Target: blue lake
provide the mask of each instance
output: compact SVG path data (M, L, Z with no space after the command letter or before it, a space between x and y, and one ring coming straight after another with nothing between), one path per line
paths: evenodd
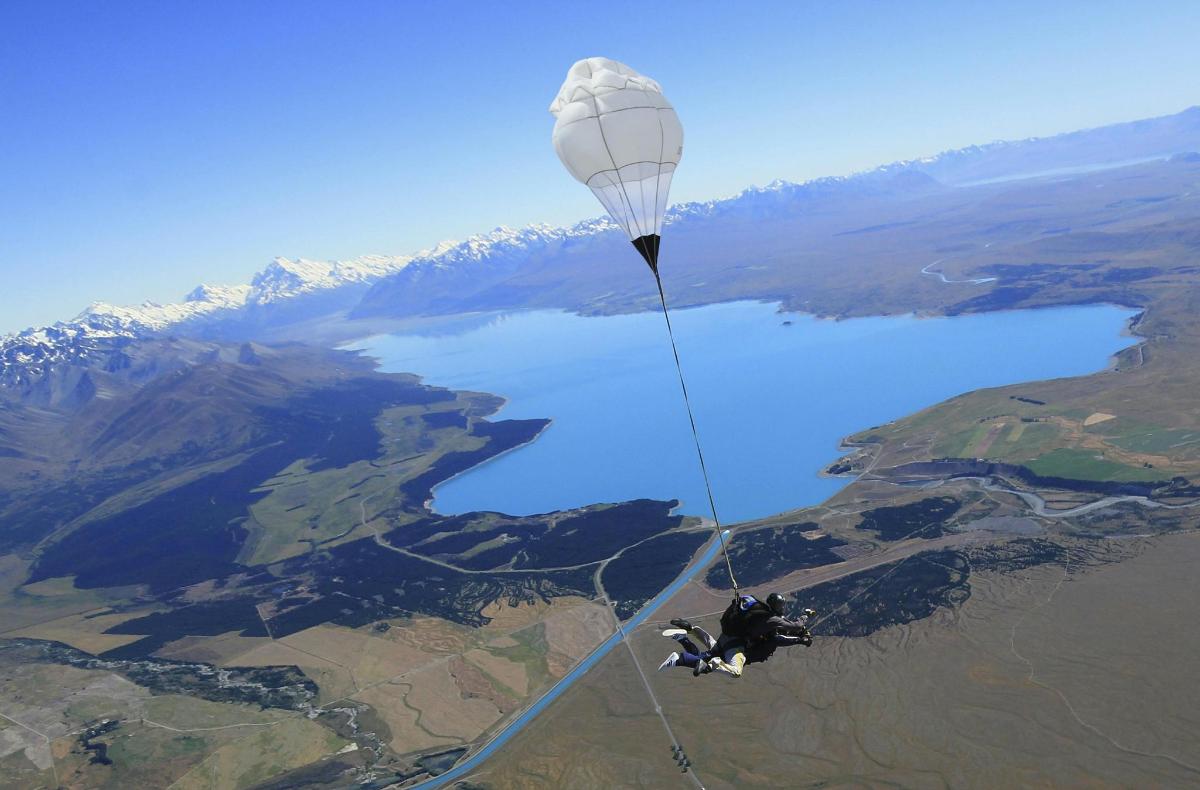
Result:
M1071 307L942 318L880 317L837 322L778 312L775 305L740 301L671 312L721 520L730 523L820 502L846 484L817 474L836 457L843 436L895 419L960 393L983 387L1089 373L1105 368L1112 354L1136 341L1121 332L1133 311L1110 306ZM379 359L383 370L421 374L429 384L494 393L509 399L499 418L552 418L553 424L535 441L438 486L433 507L446 514L489 509L520 515L643 497L682 500L684 513L707 515L707 504L661 313L586 318L559 311L529 311L437 321L416 332L372 337L351 346Z

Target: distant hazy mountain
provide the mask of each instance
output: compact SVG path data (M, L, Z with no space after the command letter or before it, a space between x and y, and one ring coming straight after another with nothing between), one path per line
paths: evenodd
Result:
M691 253L689 264L709 254L736 254L736 250L721 241L731 236L747 237L741 225L746 221L775 221L805 215L865 216L879 201L921 197L951 186L1034 175L1054 170L1103 166L1200 150L1200 106L1175 115L1107 126L1049 137L974 146L923 159L897 163L847 177L825 178L800 184L778 181L761 188L751 188L729 199L676 205L669 211L670 247L683 247ZM503 241L494 252L483 236L460 265L445 258L426 259L376 282L350 314L355 317L399 316L534 305L586 307L569 300L546 299L545 287L554 288L553 275L537 276L538 270L569 270L590 277L589 269L626 252L623 237L608 223L596 222L569 229L540 228L527 239L504 228ZM743 251L771 251L761 243L772 229L763 224L759 238L748 239ZM597 284L596 293L609 294L616 285L610 281Z
M463 295L480 289L514 274L535 258L554 253L597 237L616 233L616 226L605 218L583 222L569 228L557 228L546 225L534 225L521 229L499 227L489 233L477 235L433 254L416 257L404 268L374 284L351 313L352 317L413 315L428 312L457 311Z
M535 306L552 306L588 309L576 296L556 297L554 288L565 279L586 279L592 284L583 289L605 297L620 287L621 275L605 264L617 260L629 261L629 242L616 225L602 218L564 229L538 225L518 232L503 227L457 246L436 257L414 260L409 266L376 282L351 312L350 318L407 316ZM672 249L701 240L707 258L728 249L709 242L739 234L747 227L795 216L838 213L878 201L931 194L946 189L927 174L905 167L887 167L847 177L825 178L799 184L778 180L764 187L752 187L729 199L677 204L665 215ZM649 288L650 278L644 278L641 291Z
M1116 124L1040 138L996 142L949 151L924 159L903 163L930 175L945 184L958 184L1031 175L1053 170L1120 163L1193 151L1200 147L1200 105L1172 115Z
M172 336L227 340L288 337L289 327L326 318L391 318L526 306L561 307L585 311L647 308L650 291L646 279L625 276L637 268L624 236L603 217L562 229L539 224L520 229L503 228L407 256L367 256L343 262L277 258L246 284L235 286L200 285L176 304L121 307L96 302L73 320L0 337L0 387L14 388L42 401L88 397L89 379L53 372L64 364L78 369L120 366L123 345L138 338ZM1200 106L1177 114L1048 137L973 146L924 159L896 163L850 176L818 179L800 184L778 181L720 200L675 205L668 213L671 256L686 261L692 274L726 278L769 267L781 249L803 247L800 240L876 232L889 227L890 206L955 190L956 185L1013 178L1055 170L1107 165L1200 150ZM38 384L49 377L58 382L48 390ZM696 283L703 286L711 299L713 282Z

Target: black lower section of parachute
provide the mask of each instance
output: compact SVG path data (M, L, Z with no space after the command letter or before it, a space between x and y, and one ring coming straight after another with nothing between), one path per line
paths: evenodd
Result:
M648 234L632 240L633 245L643 257L653 272L657 275L657 265L660 243L660 236L657 234Z

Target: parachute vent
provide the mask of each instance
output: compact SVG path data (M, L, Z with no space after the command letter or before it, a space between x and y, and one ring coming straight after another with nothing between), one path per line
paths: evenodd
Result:
M658 271L657 263L661 237L657 234L649 234L633 239L632 244L642 256L653 272L657 275Z

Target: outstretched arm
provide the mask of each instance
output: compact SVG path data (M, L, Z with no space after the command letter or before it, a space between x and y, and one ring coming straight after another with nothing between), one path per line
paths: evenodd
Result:
M793 620L780 616L774 616L769 618L766 624L770 632L776 635L793 636L801 636L808 633L805 624L806 618L799 620Z

